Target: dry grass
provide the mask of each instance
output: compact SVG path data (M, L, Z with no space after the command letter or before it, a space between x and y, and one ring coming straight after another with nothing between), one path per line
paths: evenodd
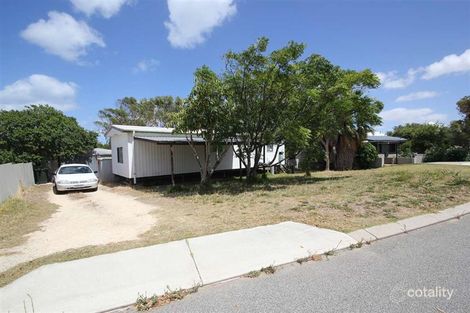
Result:
M116 186L112 189L119 193L130 193L141 201L158 206L154 213L159 222L138 240L116 243L103 246L91 246L58 253L22 264L0 274L0 287L5 284L44 264L59 262L192 237L245 228L276 223L289 220L346 232L403 218L435 211L470 201L470 167L445 165L402 165L370 170L342 172L323 172L313 173L311 177L306 177L302 174L284 174L272 176L266 181L249 186L242 181L234 179L214 182L213 187L204 193L199 193L196 185L183 185L178 192L170 192L168 187L138 187ZM21 230L23 226L14 226Z
M318 172L307 178L302 174L282 174L269 177L267 181L249 186L238 180L220 181L214 183L212 189L207 192L199 194L195 185L185 185L182 191L172 193L160 187L140 187L136 190L125 187L117 187L120 192L131 192L144 202L157 204L162 208L156 212L159 223L155 230L148 233L146 237L167 241L225 231L276 223L289 220L346 232L361 228L388 222L420 214L432 212L458 204L470 201L470 167L460 166L426 165L402 165L370 170L341 172Z
M38 185L21 191L14 197L12 197L0 204L0 234L0 249L8 248L20 245L26 241L25 235L39 229L39 224L48 218L57 210L56 206L47 201L47 192L51 187L47 185Z

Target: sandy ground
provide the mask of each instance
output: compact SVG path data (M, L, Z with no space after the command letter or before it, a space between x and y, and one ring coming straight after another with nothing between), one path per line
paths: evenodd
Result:
M156 222L155 217L149 213L158 207L137 201L134 197L124 194L117 194L107 187L101 186L97 192L85 192L56 195L50 190L48 196L50 202L59 205L59 209L47 220L40 225L41 230L28 234L28 239L25 244L12 248L0 250L5 255L0 257L0 273L20 263L51 254L69 249L82 247L90 245L103 245L116 242L138 239L139 236L152 228Z

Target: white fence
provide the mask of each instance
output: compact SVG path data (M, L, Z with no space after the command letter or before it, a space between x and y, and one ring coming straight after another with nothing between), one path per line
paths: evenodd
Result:
M34 177L32 163L23 163L15 164L10 163L6 164L0 164L0 202L4 201L9 197L16 194L21 186L28 187L34 184Z

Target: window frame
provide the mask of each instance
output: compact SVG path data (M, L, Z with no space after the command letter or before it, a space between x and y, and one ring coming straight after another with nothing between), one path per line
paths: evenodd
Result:
M123 147L117 147L117 163L121 163L121 164L125 163L123 161Z

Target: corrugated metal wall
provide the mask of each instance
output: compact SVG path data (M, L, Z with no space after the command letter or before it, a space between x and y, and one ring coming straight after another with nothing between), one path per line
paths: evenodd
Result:
M148 177L166 175L171 175L170 146L141 140L135 140L135 155L136 177ZM173 145L174 155L174 170L175 174L192 173L200 171L199 166L189 145ZM238 169L239 167L239 162L232 149L230 148L225 155L218 167L217 170ZM196 148L199 155L203 156L203 146L201 145Z
M4 201L9 197L15 195L18 191L20 186L28 187L34 184L34 177L32 163L23 163L15 164L10 163L6 164L0 164L0 202Z

